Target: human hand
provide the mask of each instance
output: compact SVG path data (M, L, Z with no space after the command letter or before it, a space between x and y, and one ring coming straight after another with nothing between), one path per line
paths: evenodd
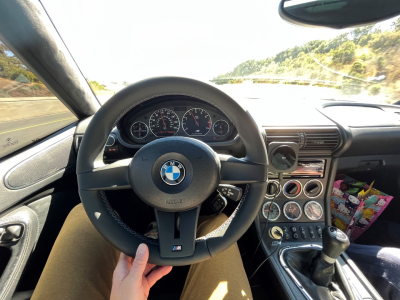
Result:
M138 300L147 299L149 294L150 288L160 279L172 270L172 266L164 266L152 271L146 278L146 276L155 265L147 263L149 255L149 251L146 244L140 244L138 248L134 259L121 252L119 260L113 274L113 280L110 300Z

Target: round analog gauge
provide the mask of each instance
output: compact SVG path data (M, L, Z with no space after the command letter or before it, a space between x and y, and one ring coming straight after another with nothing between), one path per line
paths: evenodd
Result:
M270 221L274 221L278 219L281 213L279 206L277 203L271 201L267 201L269 202L264 203L262 210L263 215L266 219Z
M283 208L283 212L287 219L294 221L298 220L301 216L302 215L302 211L300 206L297 202L291 201L290 201L286 203L285 204Z
M145 138L148 134L149 130L147 125L145 123L141 122L136 122L132 124L131 129L131 135L137 139L141 139Z
M164 108L156 110L151 116L149 120L150 129L154 135L158 137L171 136L175 135L178 132L180 124L178 117L175 112L169 109Z
M188 135L193 136L204 136L210 131L212 123L211 118L207 111L203 109L199 108L194 108L187 111L184 115L182 119L182 125L183 129Z
M304 209L305 215L311 220L318 220L322 217L323 213L323 209L321 205L318 202L314 201L310 201L306 203Z
M229 124L224 120L219 120L215 122L213 128L214 133L219 136L223 136L227 134L229 131Z

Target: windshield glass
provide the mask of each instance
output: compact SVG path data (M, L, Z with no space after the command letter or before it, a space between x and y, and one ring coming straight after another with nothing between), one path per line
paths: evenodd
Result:
M307 28L290 25L280 18L277 10L279 1L203 1L199 2L183 1L80 1L41 0L75 60L101 102L106 101L117 91L134 82L151 77L168 75L188 77L212 83L231 94L240 89L245 98L283 99L293 101L301 99L346 100L395 104L400 98L400 70L397 66L400 62L400 20L396 18L372 25L353 29L340 30Z

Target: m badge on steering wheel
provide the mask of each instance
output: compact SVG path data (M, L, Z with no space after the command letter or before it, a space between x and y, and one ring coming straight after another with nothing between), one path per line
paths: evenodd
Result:
M185 177L185 169L183 165L183 164L178 161L174 160L169 160L162 165L160 173L162 179L166 184L171 185L177 185L181 183Z

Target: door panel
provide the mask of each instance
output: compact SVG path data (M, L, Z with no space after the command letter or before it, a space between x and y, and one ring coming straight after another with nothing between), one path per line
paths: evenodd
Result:
M4 160L0 161L0 213L8 208L16 204L36 191L72 172L75 172L76 155L73 145L73 137L77 124L73 124L49 137L37 144L15 155Z

